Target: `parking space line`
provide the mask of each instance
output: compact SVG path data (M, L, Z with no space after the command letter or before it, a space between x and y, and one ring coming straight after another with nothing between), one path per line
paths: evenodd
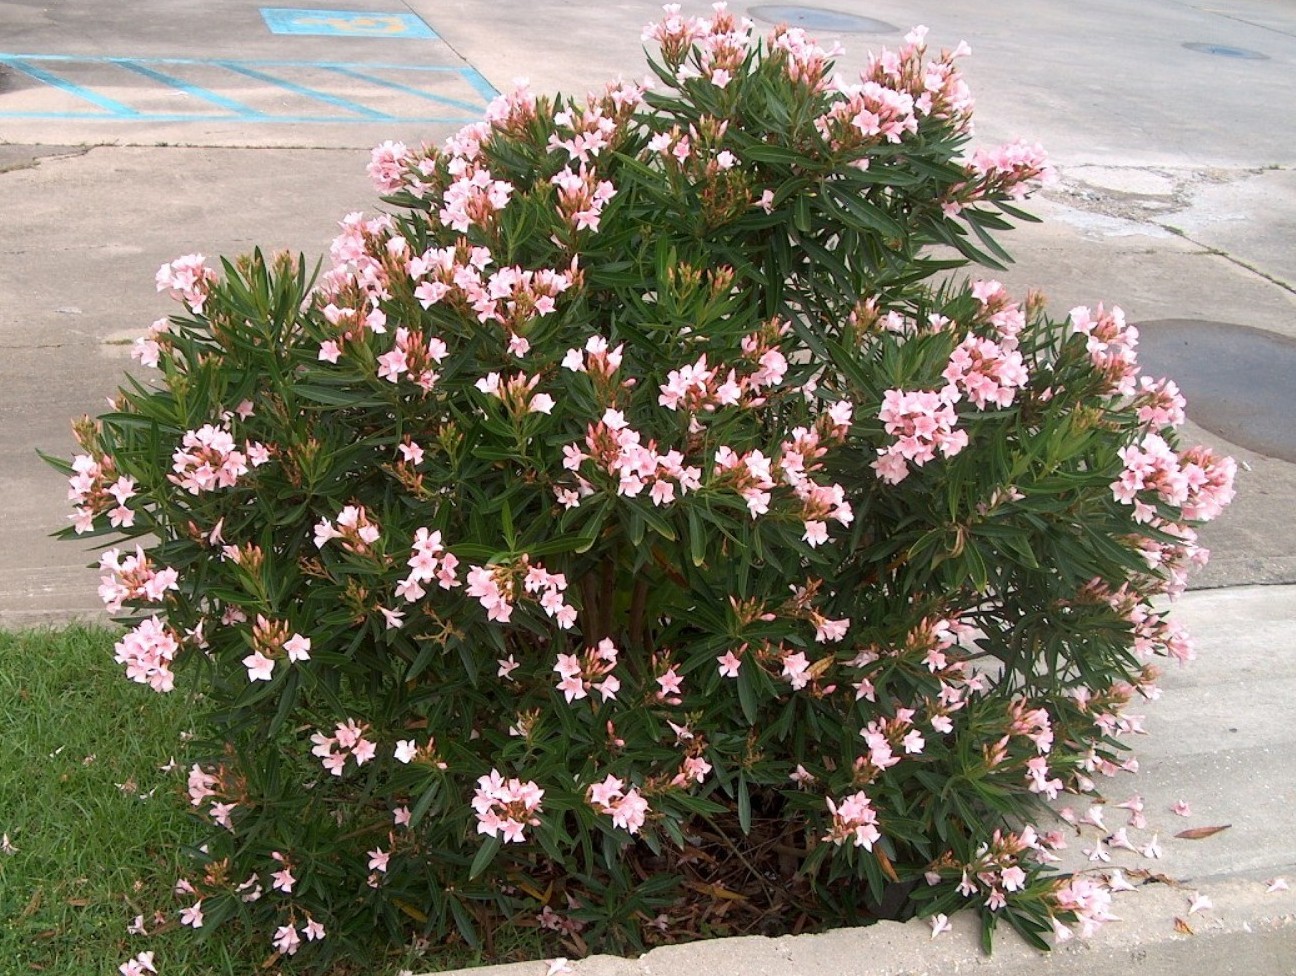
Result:
M228 110L245 119L268 118L265 113L256 110L235 100L179 79L150 67L134 59L120 58L109 58L110 62L140 75L151 79Z
M331 71L339 74L379 86L403 92L420 98L473 112L481 112L481 106L465 102L380 78L351 68L338 65L321 65Z
M394 120L393 116L369 108L346 99L278 78L274 76L232 61L217 60L212 63L238 74L275 85L293 93L324 102L360 115L377 120Z
M47 86L62 91L94 106L97 111L43 111L17 107L10 93L6 100L16 107L0 111L0 119L45 119L178 122L327 123L415 122L433 124L465 124L479 121L488 103L499 93L470 65L284 60L246 60L187 58L150 58L0 53L0 66L8 66ZM138 109L58 74L60 64L72 68L109 64L211 105L217 111L203 112ZM343 112L317 116L297 112L280 114L253 107L209 87L198 86L168 69L174 67L216 69L256 80ZM446 107L447 112L426 115L421 112L392 114L344 97L303 85L280 75L299 69L323 71ZM440 78L459 86L460 97L421 87L418 78ZM404 74L408 83L381 76L377 72ZM469 92L476 94L482 101L474 102Z
M9 66L51 86L98 106L114 117L136 117L140 115L138 111L122 103L85 88L44 69L28 63L36 58L20 57L2 59Z

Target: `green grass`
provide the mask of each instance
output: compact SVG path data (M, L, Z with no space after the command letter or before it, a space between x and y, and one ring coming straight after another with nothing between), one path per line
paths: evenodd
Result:
M181 871L182 849L201 840L202 826L188 817L184 795L185 765L165 773L158 768L181 754L192 708L180 691L164 696L126 680L112 658L114 631L75 625L66 629L0 634L0 832L7 834L15 853L0 853L0 975L91 976L116 973L118 965L142 950L152 950L163 976L244 976L277 971L263 966L270 952L262 939L249 943L230 931L200 942L192 930L179 927L171 888ZM482 962L461 948L457 951L379 956L363 970L366 976L382 976L406 968L424 972ZM144 915L150 935L128 935L127 927L135 916ZM156 927L152 915L159 910L169 913L167 923Z

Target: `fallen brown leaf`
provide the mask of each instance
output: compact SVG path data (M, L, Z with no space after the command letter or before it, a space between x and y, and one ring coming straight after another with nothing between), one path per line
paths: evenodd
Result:
M1207 838L1231 827L1231 824L1224 825L1190 828L1173 835L1177 838L1182 839L1195 840Z
M1175 917L1174 922L1175 931L1181 934L1190 935L1195 935L1194 930L1189 926L1185 920L1179 917Z
M878 863L885 876L893 882L899 883L899 878L892 863L885 853L879 848L875 848L873 852Z
M43 900L43 888L37 888L18 917L21 920L26 920L36 913L39 909Z

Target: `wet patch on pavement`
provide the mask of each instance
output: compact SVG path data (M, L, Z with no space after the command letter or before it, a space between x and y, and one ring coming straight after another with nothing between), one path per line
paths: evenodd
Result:
M1267 456L1296 463L1296 339L1242 325L1205 320L1167 319L1135 323L1139 331L1138 358L1144 375L1171 378L1187 399L1187 414L1194 423L1236 445Z

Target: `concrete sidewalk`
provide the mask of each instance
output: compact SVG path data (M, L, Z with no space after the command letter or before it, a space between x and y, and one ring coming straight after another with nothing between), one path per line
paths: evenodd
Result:
M154 269L180 253L234 254L259 246L322 253L343 213L377 205L364 171L368 148L386 138L440 141L458 122L427 122L430 104L466 113L523 74L538 91L582 92L615 77L645 74L639 29L659 14L658 0L407 0L346 0L356 15L395 11L419 15L437 37L275 36L254 1L140 0L124 7L72 0L56 5L0 0L0 212L0 339L5 381L0 387L0 625L15 626L99 614L92 551L47 539L67 518L63 483L33 452L70 453L67 418L99 409L118 384L131 340L172 306L153 291ZM978 146L1024 137L1049 147L1063 179L1032 206L1046 223L1017 229L1005 241L1018 262L1002 278L1012 289L1041 288L1057 313L1079 304L1120 303L1134 322L1237 324L1286 343L1296 343L1296 21L1296 6L1269 0L1012 1L975 5L949 0L815 0L817 5L886 22L869 33L817 35L844 43L844 74L922 22L936 47L967 39L975 53L965 66L978 103ZM740 939L655 950L636 962L598 958L574 964L576 972L685 976L719 973L1113 972L1136 963L1146 972L1296 974L1296 896L1264 891L1263 879L1285 875L1296 889L1296 734L1288 718L1296 686L1296 458L1254 448L1244 427L1226 429L1189 394L1190 439L1206 440L1242 462L1234 507L1201 534L1215 556L1177 612L1198 639L1199 662L1167 676L1165 698L1149 706L1139 777L1108 785L1112 802L1140 792L1164 853L1156 862L1118 851L1112 863L1151 868L1171 880L1118 896L1120 922L1043 960L1005 936L990 961L980 956L966 917L940 939L914 923L775 940ZM1260 392L1280 425L1296 431L1296 393L1290 383ZM52 91L13 66L56 66L76 85ZM1173 838L1182 828L1229 823L1230 829L1198 842ZM1191 891L1209 895L1216 908L1186 917ZM1093 830L1070 851L1087 870ZM1189 820L1168 813L1180 797L1193 804ZM547 966L532 964L499 971L540 976ZM1194 935L1176 933L1174 918L1184 918Z

